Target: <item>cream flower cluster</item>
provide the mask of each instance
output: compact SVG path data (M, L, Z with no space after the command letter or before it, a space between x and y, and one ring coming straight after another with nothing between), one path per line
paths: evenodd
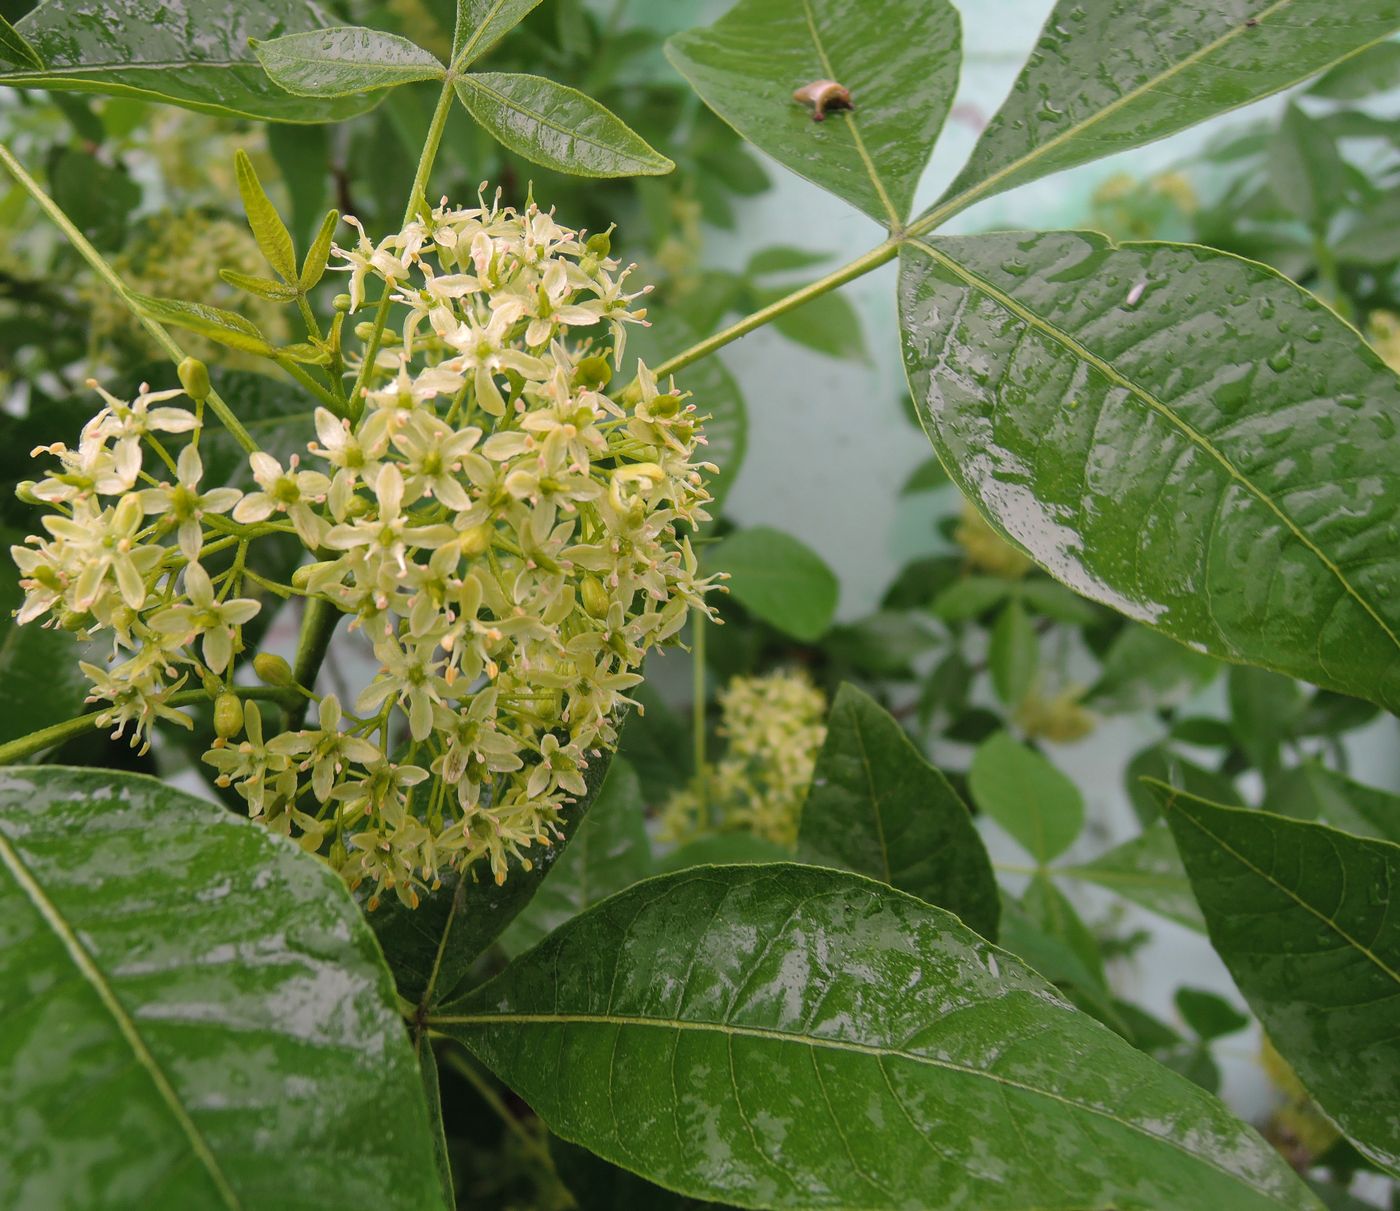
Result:
M761 677L734 677L718 696L721 712L719 732L727 741L723 758L706 769L704 790L695 784L673 795L663 810L662 837L681 842L711 831L747 831L781 845L795 846L801 811L825 735L826 697L802 672L779 669Z
M257 817L328 856L353 885L368 880L412 905L446 868L465 870L481 860L501 882L510 857L550 841L561 812L584 791L588 759L616 743L616 719L647 649L674 640L691 608L707 610L688 531L708 515L698 411L642 370L625 403L605 392L623 347L623 324L642 320L605 236L586 240L532 205L521 212L484 202L476 208L440 208L377 242L365 235L336 253L348 273L351 311L389 291L404 315L365 367L347 356L349 376L361 371L366 390L342 415L318 407L307 459L251 455L254 492L200 494L195 447L180 453L176 479L76 516L47 518L50 537L16 550L26 576L26 621L51 607L88 611L146 671L144 681L104 670L97 687L122 723L157 712L181 664L228 678L251 603L237 596L243 562L212 580L198 565L213 520L238 539L270 530L294 532L317 559L298 570L291 588L348 614L373 646L379 671L351 704L316 694L315 725L270 735L270 714L249 701L240 724L205 756ZM140 469L142 431L182 431L157 408L138 427L120 430L115 412L64 466L101 491L128 492Z

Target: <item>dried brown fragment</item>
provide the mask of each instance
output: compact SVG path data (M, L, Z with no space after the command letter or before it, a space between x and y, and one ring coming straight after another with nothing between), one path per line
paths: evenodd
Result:
M820 122L825 120L827 112L838 110L855 110L850 91L838 82L827 79L818 79L794 91L793 95L794 101L811 106L813 110L813 120Z

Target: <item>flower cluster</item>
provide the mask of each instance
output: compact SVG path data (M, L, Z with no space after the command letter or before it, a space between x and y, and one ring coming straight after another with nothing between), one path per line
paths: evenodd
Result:
M306 458L251 454L252 491L204 490L194 442L173 459L158 436L192 430L192 413L150 406L169 393L144 394L129 407L114 401L86 428L77 452L53 446L63 469L30 490L59 511L44 521L49 534L16 549L28 595L22 621L52 610L61 623L112 632L114 665L89 671L113 721L145 735L189 670L228 697L243 626L259 603L238 595L246 573L245 544L266 533L293 533L316 558L279 589L331 605L368 638L380 667L351 704L294 684L286 662L257 665L264 678L315 701L314 725L272 732L267 711L234 701L207 760L246 801L252 816L326 854L352 885L365 880L413 905L444 871L486 863L498 882L531 845L549 844L561 812L584 791L588 759L616 743L616 719L648 648L675 640L690 608L708 610L687 532L707 516L698 410L640 367L635 388L615 398L605 391L622 354L625 325L642 319L605 235L587 240L532 205L522 213L485 202L469 209L440 208L377 242L364 234L336 255L349 275L350 311L389 294L402 315L390 332L360 324L364 358L346 349L345 408L318 408ZM226 570L211 577L201 565L225 541L239 552ZM161 482L142 469L143 446L159 450L173 476Z
M954 531L954 540L962 547L971 570L1010 580L1022 579L1031 569L1033 564L1029 557L1006 541L995 531L971 502L964 501L959 521Z
M711 831L746 831L781 845L795 846L802 807L825 736L826 697L801 671L778 670L761 677L735 677L718 696L721 709L720 735L727 741L723 758L703 771L704 786L695 783L672 796L663 810L662 831L664 838L680 842Z

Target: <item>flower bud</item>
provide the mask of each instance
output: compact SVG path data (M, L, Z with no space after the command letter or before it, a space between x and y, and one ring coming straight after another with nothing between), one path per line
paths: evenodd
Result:
M187 395L193 400L200 401L208 397L212 389L207 366L201 361L193 357L185 357L177 366L177 375Z
M38 497L34 495L35 481L27 480L17 484L15 490L15 496L23 503L34 505L43 503Z
M254 658L253 665L256 675L267 685L277 687L290 687L295 683L294 674L290 664L282 657L273 653L262 652Z
M206 669L201 676L201 683L206 694L216 698L224 690L224 684L221 678Z
M589 575L583 578L580 588L580 593L583 605L588 614L597 619L605 619L611 603L609 595L601 581L595 576Z
M601 389L608 384L612 376L612 370L606 358L600 355L590 355L580 360L575 369L574 376L575 385L591 389Z
M681 401L679 396L670 393L657 396L647 405L647 409L651 416L659 418L668 419L677 415L680 409Z
M213 722L216 735L224 739L231 739L239 734L243 727L243 707L241 699L233 692L223 692L217 697L214 707Z
M340 312L347 312L351 309L352 300L350 295L346 293L338 293L331 302L335 311Z
M306 591L315 565L307 564L296 568L292 574L290 583L295 588Z
M611 247L610 232L598 232L588 238L586 242L586 248L597 256L606 257L610 255Z

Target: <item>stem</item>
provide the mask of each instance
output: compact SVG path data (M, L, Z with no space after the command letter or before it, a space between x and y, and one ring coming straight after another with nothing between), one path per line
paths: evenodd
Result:
M99 710L30 733L0 746L0 766L12 764L24 758L79 736L100 726L96 720L106 712ZM229 687L239 698L272 701L285 704L290 699L290 690L267 687ZM203 688L175 694L165 701L167 706L187 705L210 700L210 696Z
M697 608L693 613L693 636L692 649L693 671L693 700L692 707L693 749L697 795L702 821L708 821L708 781L706 761L706 681L705 658L705 615Z
M555 1181L560 1191L568 1197L568 1206L577 1207L578 1203L559 1177L553 1158L548 1149L510 1110L496 1091L474 1067L454 1049L446 1052L445 1061L451 1069L466 1080L481 1098L501 1119L503 1123L521 1143L544 1167Z
M653 368L654 375L659 379L678 371L737 339L811 300L863 275L895 258L902 242L899 238L892 237L880 245L831 273L758 310ZM635 382L627 389L629 393L636 387Z
M449 71L445 78L422 151L403 219L404 227L409 223L417 212L420 196L425 197L428 180L455 94L453 73ZM357 422L362 406L361 401L368 379L377 356L390 305L392 291L387 283L376 313L370 337L366 345L362 363L349 399L351 422Z
M140 312L133 304L125 285L110 265L4 145L0 143L0 161L20 185L33 197L75 248L92 267L118 294L177 366L187 356L162 324ZM219 395L211 389L206 399L210 409L247 453L257 452L259 447Z
M276 357L277 364L295 380L329 409L334 414L338 416L344 415L344 401L338 398L329 390L317 382L312 376L293 360L284 356Z
M302 622L293 668L294 683L311 691L337 626L342 614L331 602L323 598L312 598L308 603ZM300 727L306 713L307 701L302 699L289 711L289 727L294 730Z

